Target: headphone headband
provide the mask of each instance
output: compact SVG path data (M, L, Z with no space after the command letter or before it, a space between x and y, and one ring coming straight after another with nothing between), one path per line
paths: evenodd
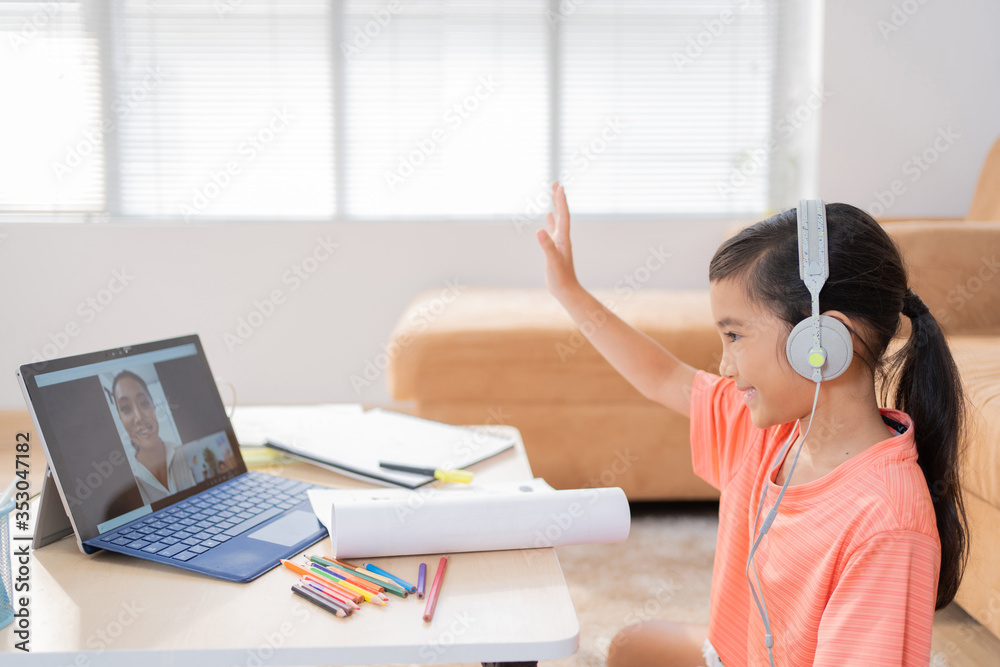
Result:
M853 353L850 334L842 323L833 318L820 315L819 295L829 275L829 259L826 209L823 200L800 200L797 212L797 230L799 257L799 275L811 295L811 315L798 323L789 335L786 350L790 363L798 373L816 382L831 379L843 373L848 367Z

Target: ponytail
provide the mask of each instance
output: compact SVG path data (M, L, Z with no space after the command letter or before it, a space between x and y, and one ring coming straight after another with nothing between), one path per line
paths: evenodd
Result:
M935 610L941 609L953 600L959 587L968 558L968 522L961 491L959 475L961 462L964 457L965 401L960 375L940 326L917 295L908 289L904 294L902 313L910 318L911 327L910 336L903 346L887 360L886 382L882 383L882 403L886 406L890 387L894 387L893 406L909 415L913 419L918 460L928 486L934 506L941 547L941 564Z

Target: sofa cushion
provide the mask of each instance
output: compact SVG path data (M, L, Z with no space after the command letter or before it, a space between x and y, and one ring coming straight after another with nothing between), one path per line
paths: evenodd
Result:
M388 349L396 350L387 375L391 396L402 400L418 398L422 401L515 401L588 402L647 401L596 352L558 302L544 290L469 288L451 303L438 307L436 315L428 312L428 304L440 301L438 292L419 295L398 323ZM704 290L680 291L643 290L624 294L597 290L593 294L621 317L656 340L692 366L718 372L722 344L711 320L710 306Z
M963 485L966 491L974 494L996 508L1000 508L1000 336L962 336L950 338L949 342L962 378L970 408L968 422L968 444L963 476Z

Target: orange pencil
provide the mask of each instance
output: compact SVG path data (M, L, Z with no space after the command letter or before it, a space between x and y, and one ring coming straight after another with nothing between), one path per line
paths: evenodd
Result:
M339 577L315 563L310 563L313 573L326 579L335 585L362 596L365 601L374 601L383 605L387 602L380 594L367 591L362 589Z
M282 564L287 568L303 576L315 576L313 572L309 571L290 561L284 559L280 559ZM352 602L356 603L361 602L364 597L356 594L355 592L344 589L340 589ZM332 585L333 582L327 582Z
M346 580L358 587L373 593L383 593L384 588L354 575L337 567L336 572L343 575ZM312 555L309 559L309 562L324 566L336 565L326 559ZM332 571L329 566L325 569Z
M309 575L305 575L302 579L307 582L321 587L331 596L342 601L344 605L349 605L356 610L362 609L358 604L358 600L342 589L334 586L329 582L323 579Z

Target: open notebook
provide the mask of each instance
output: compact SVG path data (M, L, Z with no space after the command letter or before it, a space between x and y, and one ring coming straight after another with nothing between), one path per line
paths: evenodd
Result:
M431 476L386 470L378 465L382 461L427 468L460 469L493 457L513 447L515 440L508 436L490 433L488 428L475 430L441 423L379 409L362 412L360 407L330 405L311 408L292 414L281 415L284 408L261 408L271 413L254 413L255 408L237 409L233 422L242 443L241 422L253 426L254 431L266 433L266 445L292 456L355 478L388 486L396 486L414 489L434 481ZM269 415L275 424L270 433L261 415Z

